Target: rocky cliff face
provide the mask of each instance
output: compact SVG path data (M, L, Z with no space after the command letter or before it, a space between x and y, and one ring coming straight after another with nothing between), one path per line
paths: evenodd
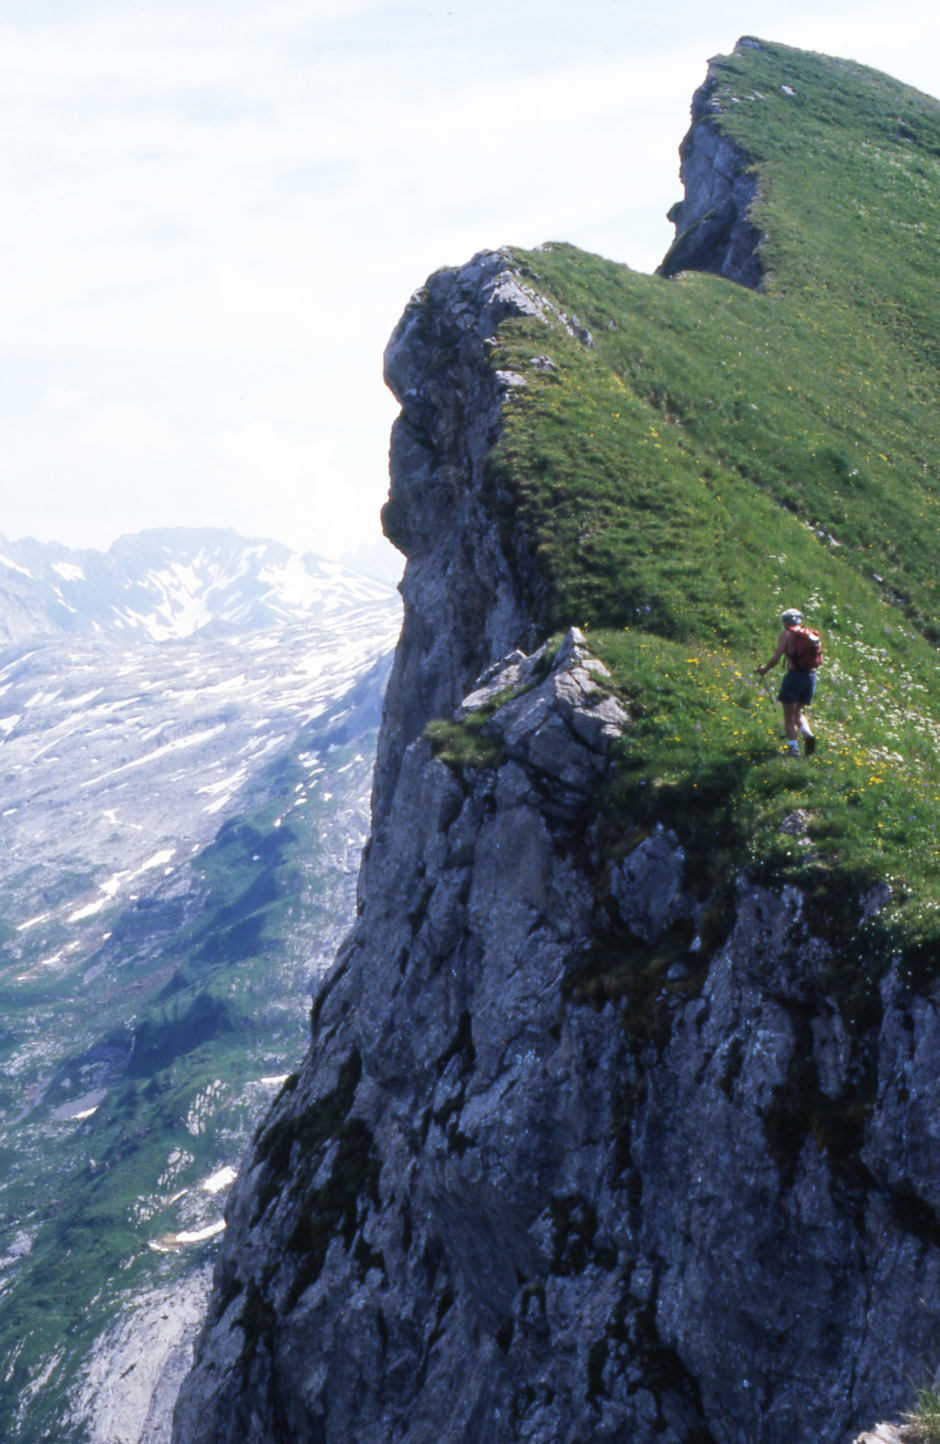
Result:
M175 1444L430 1441L628 1441L632 1444L842 1444L886 1408L901 1406L940 1350L940 1109L935 1086L940 1050L938 999L916 994L892 970L875 1016L850 1033L831 992L830 951L803 895L737 879L733 915L717 943L691 885L682 848L667 830L636 838L626 856L605 848L595 824L596 790L632 720L575 630L555 654L536 647L537 585L521 538L505 541L484 463L516 384L487 365L488 340L503 317L549 313L501 252L434 277L411 304L389 348L389 374L404 408L394 436L387 530L408 554L405 626L389 694L376 785L374 834L362 870L358 923L314 1003L312 1051L259 1132L234 1191L209 1317L176 1412ZM596 950L650 948L645 991L586 999L576 980ZM424 735L428 717L454 720ZM468 764L453 740L477 749Z
M682 271L697 271L717 274L752 289L759 289L763 278L763 267L758 247L762 235L751 219L751 208L757 196L757 179L749 157L720 132L713 121L718 104L716 78L710 73L693 98L691 126L680 147L680 173L686 197L672 207L667 218L676 226L676 237L658 272L668 278ZM736 54L743 48L760 48L760 42L746 37L737 43Z
M412 299L390 341L385 358L385 379L403 408L391 434L390 494L381 518L387 536L409 559L401 588L406 604L403 631L388 692L376 774L375 811L379 828L390 804L402 755L430 718L449 715L482 669L517 646L531 645L536 633L524 596L539 585L522 552L505 546L498 519L499 497L490 493L486 475L486 456L499 435L501 408L512 381L486 362L500 322L513 315L540 315L544 304L507 266L503 253L481 254L461 270L436 272Z

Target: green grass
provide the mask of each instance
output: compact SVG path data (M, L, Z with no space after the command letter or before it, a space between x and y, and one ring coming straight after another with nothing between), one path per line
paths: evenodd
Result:
M901 736L905 723L903 700L911 691L911 672L895 660L885 690L896 705L890 709L843 660L860 656L857 636L829 633L826 707L818 709L819 749L812 760L784 761L775 692L753 676L752 663L715 644L691 646L632 629L588 636L629 701L635 721L619 748L619 765L606 786L601 812L609 852L613 857L658 822L676 831L690 853L690 868L702 901L719 897L743 868L757 881L797 884L805 894L813 927L834 946L836 956L829 985L842 1004L847 1023L856 1029L871 1021L878 980L892 953L902 952L912 983L934 972L940 885L940 837L937 830L940 778L932 733L911 742ZM862 900L885 878L892 887L895 904L862 924ZM780 828L797 809L805 820L805 841Z
M914 1408L904 1416L906 1425L905 1438L909 1439L911 1444L940 1444L940 1384L926 1385L916 1390Z
M586 347L557 322L515 319L502 325L492 363L526 377L507 401L504 433L488 462L491 497L505 531L524 537L547 585L539 619L546 633L583 626L636 714L605 804L611 850L657 820L673 826L703 862L697 875L718 890L744 865L759 879L798 881L840 957L833 968L847 1014L862 1022L885 959L899 951L914 983L940 972L940 855L936 821L940 799L940 703L936 643L940 638L940 292L940 104L892 80L856 66L771 45L717 61L717 125L744 149L756 168L766 281L760 294L702 274L665 281L559 244L513 255L529 285L591 330L594 344ZM823 634L825 655L814 714L821 745L811 763L780 761L780 712L752 675L773 649L782 608L796 605ZM892 883L892 907L861 927L859 898L882 878ZM778 830L797 807L808 813L809 847Z
M449 718L433 719L424 728L424 736L430 743L432 755L457 771L467 768L474 771L499 765L507 753L501 737L486 734L486 725L503 704L519 693L520 689L507 688L458 721Z
M482 730L491 714L477 711L459 723L448 719L435 719L427 724L424 735L430 743L432 754L452 768L477 770L498 765L505 757L505 748L500 739L486 735Z

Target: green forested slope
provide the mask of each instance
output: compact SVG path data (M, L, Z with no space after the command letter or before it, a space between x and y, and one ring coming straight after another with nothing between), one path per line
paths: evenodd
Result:
M586 346L563 325L518 319L502 326L496 365L522 374L492 466L499 493L512 495L506 526L518 517L549 583L545 631L581 623L632 701L636 720L609 802L611 847L623 846L622 826L670 820L700 856L703 888L726 883L743 863L759 876L800 881L839 954L833 971L850 1017L867 1017L875 979L895 951L919 980L940 970L936 909L940 900L940 695L936 644L940 638L940 374L938 370L940 243L940 104L878 73L844 62L764 43L713 63L712 123L752 159L758 179L757 224L766 279L758 294L712 276L648 277L561 244L514 256L535 289L593 335ZM815 715L821 745L812 760L789 766L780 759L779 711L752 673L772 650L783 606L799 606L824 633L825 657ZM892 906L861 927L861 897L885 877L893 888ZM809 839L779 832L781 821L799 807Z

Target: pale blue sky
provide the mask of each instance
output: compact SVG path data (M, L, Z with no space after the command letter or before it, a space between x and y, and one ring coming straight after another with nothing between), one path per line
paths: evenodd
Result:
M332 555L379 538L378 511L386 491L387 432L396 408L380 382L382 348L409 295L433 268L462 262L482 247L566 239L644 270L654 269L672 237L664 213L679 194L677 151L707 60L746 33L861 60L934 94L940 93L940 16L923 4L674 2L667 6L547 0L264 0L166 0L145 4L114 0L7 0L0 8L0 166L5 218L0 233L0 495L0 533L106 547L120 532L156 525L215 523Z

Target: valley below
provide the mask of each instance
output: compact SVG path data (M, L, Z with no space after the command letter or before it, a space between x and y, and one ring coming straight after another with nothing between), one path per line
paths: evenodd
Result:
M314 559L275 556L259 581L256 544L235 545L230 534L168 533L157 607L132 627L118 604L108 627L100 587L84 628L56 629L37 601L35 633L10 639L0 654L0 1321L0 1439L162 1440L206 1296L227 1192L246 1142L309 1043L309 996L353 919L359 858L368 833L372 769L383 691L400 622L400 599L388 588ZM17 629L21 631L36 560L1 544L17 587ZM81 572L85 557L57 565Z

